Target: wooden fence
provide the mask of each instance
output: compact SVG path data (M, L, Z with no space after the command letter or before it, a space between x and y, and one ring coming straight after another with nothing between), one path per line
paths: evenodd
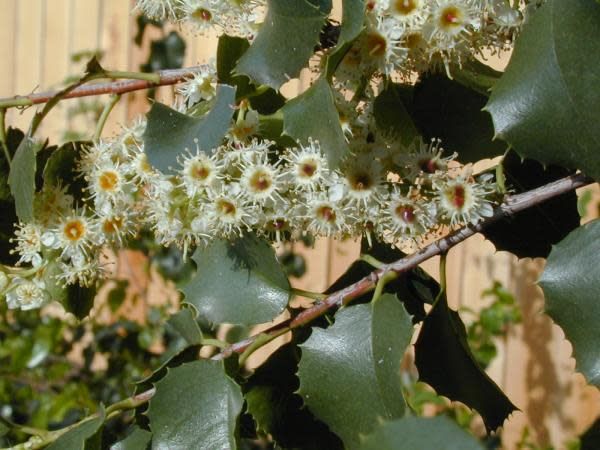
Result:
M543 266L543 260L518 260L505 252L496 253L492 245L478 235L449 252L449 300L454 307L467 307L478 310L483 303L479 294L497 280L515 295L523 311L523 323L511 329L506 340L500 343L500 352L488 372L522 411L514 413L506 423L503 433L504 448L514 448L525 426L529 428L533 441L563 449L565 441L578 434L593 422L600 411L600 395L597 389L585 385L582 375L575 374L570 345L565 341L562 331L543 314L543 296L535 283ZM0 59L3 63L0 76L0 97L22 94L54 88L64 82L67 77L81 74L86 60L76 61L73 57L84 52L103 50L102 64L109 69L137 70L147 57L150 40L159 36L158 29L149 29L140 48L131 41L136 31L135 17L131 13L133 1L121 0L0 0ZM318 240L313 249L305 251L308 261L308 272L298 283L298 287L318 291L322 290L338 277L358 255L358 243ZM73 115L77 100L63 102L45 121L39 133L56 142L63 138L65 129L93 130L83 115ZM121 125L149 108L143 92L126 95L114 111L105 130L105 135L110 135ZM216 43L214 39L203 39L181 30L188 42L185 65L194 65L215 54ZM26 128L35 109L31 108L24 111L10 110L6 118L9 125ZM172 88L161 88L157 99L168 102L172 97ZM425 269L437 276L436 260L424 264ZM294 80L287 88L290 93L298 89L302 82Z

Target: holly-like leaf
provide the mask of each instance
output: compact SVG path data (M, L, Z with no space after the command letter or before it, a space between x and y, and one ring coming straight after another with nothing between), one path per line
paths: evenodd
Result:
M200 316L214 323L253 324L269 322L282 312L290 299L290 287L289 282L276 258L274 250L266 241L252 234L248 234L234 241L216 240L205 248L198 248L192 257L197 265L197 275L181 289L185 295L185 301L194 305L198 311Z
M449 153L457 152L459 161L463 163L475 162L487 158L491 158L501 155L505 152L507 145L501 141L493 141L494 131L492 122L488 114L482 111L488 97L442 75L429 75L420 80L415 89L412 107L413 118L426 139L440 138L444 149Z
M36 156L37 151L42 147L42 144L29 137L25 137L18 146L13 158L8 179L10 189L15 201L16 212L20 221L25 222L30 222L34 219L33 204L35 190Z
M331 1L285 0L268 0L267 13L262 26L252 44L239 61L236 68L236 73L247 75L258 84L264 84L277 90L287 81L299 75L301 69L305 67L314 51L314 47L318 44L320 32L331 7Z
M299 393L312 413L330 427L342 440L348 449L360 448L359 434L370 433L381 419L392 419L402 417L406 409L399 372L401 361L412 336L413 326L410 317L396 297L389 294L385 294L375 302L348 307L337 313L334 324L326 330L315 328L307 341L301 345L302 353L298 374L300 381Z
M201 345L203 338L202 332L198 323L195 318L195 315L191 308L185 308L174 314L168 319L167 324L179 333L189 345Z
M404 94L403 90L412 90L412 86L403 85L389 82L386 87L375 99L373 105L373 113L377 126L383 131L397 136L404 145L408 146L415 138L419 136L419 132L414 123L405 105Z
M63 434L45 449L48 450L84 450L88 441L93 438L95 434L99 431L105 419L104 410L101 410L97 416L83 422Z
M299 388L299 383L296 373L301 353L295 344L286 344L273 353L266 362L259 367L244 385L244 396L247 403L247 408L256 423L257 430L263 433L271 435L277 444L283 448L288 448L341 450L343 446L339 438L330 431L325 424L316 420L309 410L303 407L302 398L294 392Z
M419 337L415 345L415 362L419 372L419 379L433 387L438 394L443 395L454 401L459 401L479 412L488 431L497 429L516 408L488 375L478 366L474 357L468 346L465 326L457 312L452 310L448 306L445 292L442 291L435 304L423 323Z
M126 438L116 443L110 447L110 450L146 450L151 442L152 437L152 433L137 426L132 426L133 430L128 434Z
M166 172L177 166L177 157L182 154L188 149L195 150L196 146L202 151L207 152L219 146L230 125L234 110L235 100L235 88L225 85L218 85L215 103L212 108L203 118L193 118L178 112L164 104L154 103L147 116L148 120L143 138L144 142L144 148L150 163L159 170Z
M337 168L340 162L349 152L347 143L344 137L339 118L339 114L335 106L331 87L325 78L319 78L306 92L291 100L282 108L284 119L284 134L304 142L310 137L320 142L322 150L326 155L331 168Z
M575 230L553 248L547 260L545 269L539 282L544 292L546 300L545 311L563 330L567 339L572 343L577 370L585 376L588 382L600 388L600 304L598 296L600 292L600 218Z
M92 142L78 141L66 143L54 151L48 158L44 167L43 174L44 184L58 186L68 186L67 192L77 200L81 200L85 195L84 188L88 185L77 168L77 161L79 160L81 153Z
M541 204L499 221L488 227L483 231L483 235L495 245L496 249L511 252L520 258L529 257L547 257L551 250L551 246L566 237L568 233L578 227L580 222L580 217L577 210L577 194L573 191L550 199ZM507 187L513 193L521 193L541 186L572 174L572 171L556 166L549 166L544 168L542 164L534 160L528 159L523 160L512 150L505 155L502 165Z
M479 442L447 417L439 416L434 418L410 417L384 423L377 428L375 432L365 438L360 450L406 450L425 449L448 450L484 450Z
M226 374L222 362L202 360L184 364L170 370L164 378L156 383L156 392L149 405L147 413L153 435L152 442L153 449L162 450L213 449L236 449L235 431L238 418L242 408L243 400L240 388Z
M587 0L548 0L535 13L524 27L516 43L512 57L504 75L497 83L486 107L492 116L497 136L509 142L522 156L532 158L542 162L581 170L590 176L600 180L600 159L597 152L600 147L600 128L596 125L600 112L600 71L596 68L600 57L600 4Z
M75 317L81 320L87 316L94 304L94 300L97 292L96 286L85 287L87 286L81 286L77 284L68 285L66 289L66 294L63 298L63 305L66 311L70 312L75 315Z
M363 28L365 17L365 4L364 0L342 0L342 19L340 35L338 42L339 45L349 42L356 38Z

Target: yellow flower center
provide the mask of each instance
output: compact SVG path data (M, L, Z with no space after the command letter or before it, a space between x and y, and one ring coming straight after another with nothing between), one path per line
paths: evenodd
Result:
M110 171L105 171L100 175L98 179L98 183L101 189L105 191L114 191L118 187L119 181L119 176L117 172L108 170Z
M79 241L86 233L86 224L82 220L78 219L72 219L65 223L63 227L63 233L65 237L69 240L73 242Z
M439 22L442 29L449 31L458 28L462 26L464 21L464 17L463 13L459 8L455 6L449 5L441 11L439 18Z
M419 6L419 0L396 0L392 7L395 12L401 15L408 15L415 11Z

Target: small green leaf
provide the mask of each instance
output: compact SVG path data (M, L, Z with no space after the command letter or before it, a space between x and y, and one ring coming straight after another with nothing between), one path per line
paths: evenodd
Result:
M177 32L172 31L162 39L152 41L148 61L141 67L144 72L155 72L160 70L181 68L184 62L186 46L185 42Z
M90 438L93 438L104 422L105 419L104 410L102 410L98 416L85 421L79 424L74 428L68 431L62 435L46 448L46 450L84 450L87 442Z
M177 165L177 157L184 153L186 149L195 150L197 145L201 151L207 152L219 146L230 125L234 110L235 100L235 88L225 85L218 85L215 103L207 115L201 118L193 118L178 112L161 103L155 103L147 115L148 121L143 139L146 153L151 164L156 168L164 172Z
M299 393L308 407L315 416L326 423L343 441L347 449L359 448L359 435L371 432L381 419L392 419L402 417L406 409L399 372L402 358L412 336L413 326L410 317L394 295L385 294L374 303L357 305L346 308L336 314L335 323L327 329L314 328L310 337L301 347L302 353L298 374L300 381Z
M373 114L378 128L387 133L391 133L399 138L403 145L407 146L412 143L414 139L420 135L406 107L403 99L404 95L402 91L412 89L412 86L403 85L390 82L380 94L375 99L373 105Z
M23 222L29 222L34 219L33 204L35 189L36 157L37 152L43 145L29 137L25 137L21 142L18 147L13 158L8 180L11 191L15 201L16 211L19 220Z
M319 40L319 35L331 6L325 4L323 9L307 0L268 0L267 13L262 26L252 44L239 61L236 68L237 73L247 75L258 84L267 85L277 90L287 81L299 75L302 68L306 66Z
M0 418L0 438L1 438L7 434L10 430L10 426L6 423L4 422L2 418Z
M316 420L309 410L303 407L302 398L294 392L299 388L299 383L296 373L300 356L300 351L296 345L291 343L283 346L271 355L266 362L257 369L244 385L244 396L247 403L247 409L256 423L258 431L271 435L277 444L284 448L342 450L343 446L339 438L330 431L325 424Z
M488 97L442 75L430 75L421 79L415 88L412 107L413 119L426 139L440 138L447 155L457 151L459 161L463 163L476 162L482 159L491 158L502 155L508 146L502 141L493 141L494 131L493 125L488 114L482 111Z
M81 199L84 195L84 188L88 185L77 168L77 163L83 150L92 142L80 141L66 143L54 151L48 158L44 167L43 174L44 184L55 185L68 186L68 193L72 195L75 199Z
M115 280L115 285L109 292L107 296L107 301L109 306L112 313L116 313L126 298L127 288L129 284L128 280Z
M539 281L546 298L546 312L563 330L566 337L572 344L577 370L582 373L590 384L600 387L600 303L597 296L600 291L600 218L575 230L553 248L547 260L545 269Z
M325 78L320 78L306 92L291 100L282 108L284 119L284 133L289 136L305 143L310 136L321 143L321 148L327 157L331 168L337 168L340 162L349 152L347 143L344 137L339 118L339 114L335 106L330 86Z
M499 221L486 228L482 234L494 244L497 250L508 251L521 258L528 257L547 257L551 250L551 246L566 237L568 233L579 226L580 220L577 209L577 194L573 191L552 198L541 204ZM511 193L520 193L528 191L572 174L572 171L556 166L549 166L544 168L542 164L534 160L528 159L523 160L512 150L506 154L502 163L507 186Z
M185 295L185 301L194 305L197 309L200 316L214 323L253 324L269 322L283 311L290 299L290 287L289 282L275 256L274 249L264 240L250 234L231 242L227 240L215 240L205 248L198 248L192 257L197 265L197 275L181 289Z
M148 448L152 438L152 433L137 426L130 427L134 429L128 434L126 438L116 443L110 447L110 450L145 450Z
M184 364L174 369L170 369L165 377L156 383L156 392L149 405L147 413L153 435L152 442L153 449L162 450L213 449L236 449L235 431L239 414L242 408L243 400L240 388L226 374L222 362L203 360Z
M166 323L179 333L186 341L190 345L201 345L203 338L202 332L195 318L195 314L189 306L172 315Z
M454 401L459 401L479 412L488 431L497 429L516 408L488 375L478 366L468 345L465 327L458 313L448 307L445 292L442 291L435 304L424 321L415 348L415 362L419 372L419 379L433 387L438 394L443 395Z
M486 109L492 116L497 136L507 141L522 156L535 159L542 162L581 170L590 176L600 180L600 159L597 154L600 143L600 128L596 125L600 112L600 71L596 69L600 57L600 4L587 0L548 0L536 12L524 27L516 42L513 54L505 73L495 86Z
M417 417L409 417L384 423L377 428L375 432L364 439L361 450L408 450L425 449L448 450L484 450L479 442L447 417L440 416L431 418Z

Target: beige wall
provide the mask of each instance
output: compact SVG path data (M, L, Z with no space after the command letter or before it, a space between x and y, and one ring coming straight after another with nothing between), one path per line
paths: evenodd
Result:
M455 307L466 306L476 309L481 307L480 293L496 280L500 281L516 296L523 310L524 324L513 328L500 348L500 354L490 369L490 373L522 411L512 415L504 429L505 448L513 448L525 425L529 426L535 439L562 449L565 440L581 432L592 422L599 412L600 396L598 390L586 386L581 375L575 374L570 345L565 341L561 330L542 314L543 298L535 282L543 265L542 261L518 260L505 252L496 253L491 244L477 235L449 253L449 300ZM58 86L67 76L80 74L84 64L71 61L69 56L79 51L101 49L106 52L102 62L106 68L137 70L140 63L144 61L150 37L156 37L156 30L150 30L140 50L132 42L131 37L135 32L135 22L127 0L0 0L0 59L3 63L0 78L0 97L49 89ZM309 273L297 284L303 288L320 292L337 278L358 255L357 243L319 240L313 250L307 251ZM142 92L126 95L113 113L104 134L111 134L122 123L148 108ZM71 100L56 109L44 123L41 133L56 141L69 123L66 110L77 101ZM216 42L186 34L189 43L186 65L196 64L215 52ZM23 112L11 110L7 117L7 123L25 128L33 112L33 107ZM172 88L163 88L158 97L164 101L171 99ZM433 274L437 273L436 261L430 261L424 266ZM290 90L302 83L291 83Z

